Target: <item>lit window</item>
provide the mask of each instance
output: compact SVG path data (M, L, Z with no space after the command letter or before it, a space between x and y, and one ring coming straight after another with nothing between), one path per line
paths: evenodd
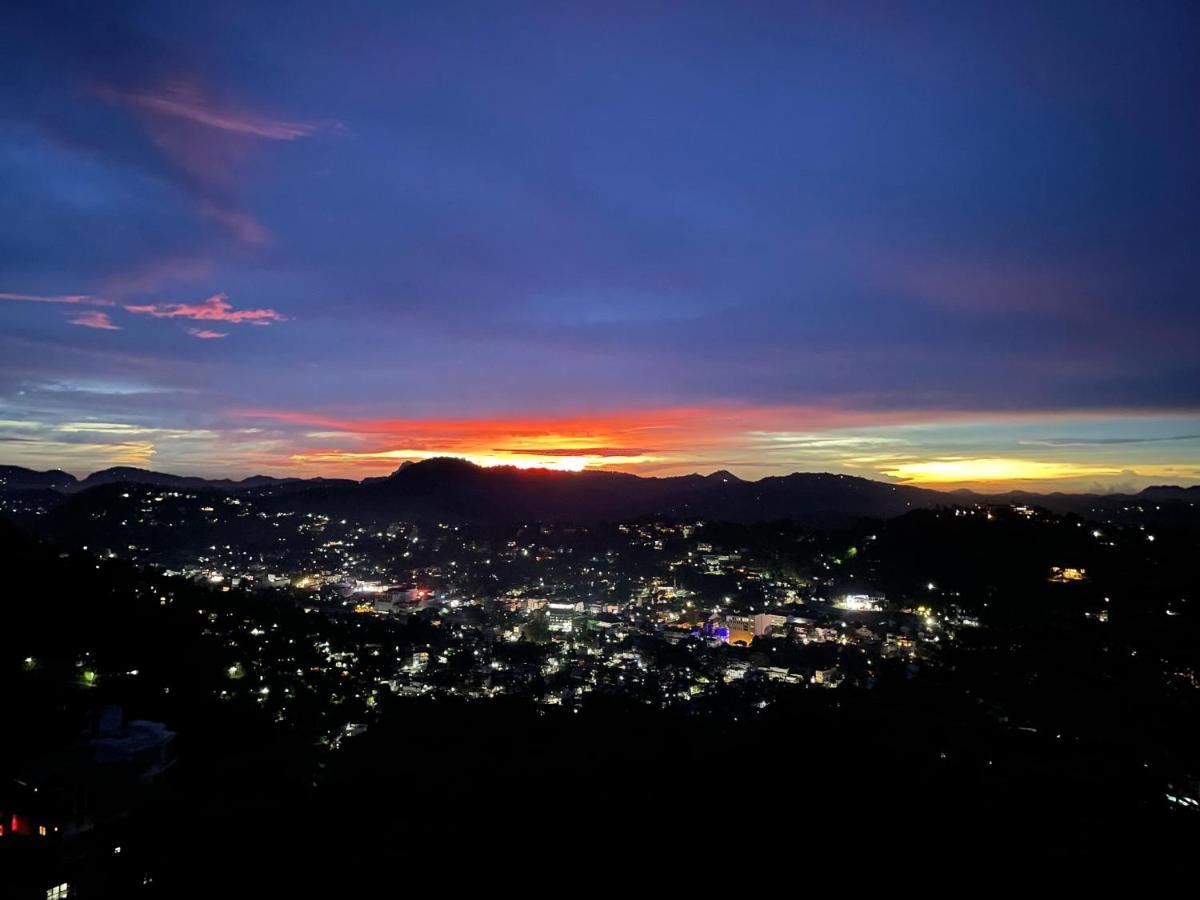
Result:
M71 892L70 885L65 882L47 889L46 894L46 900L62 900L69 897Z
M47 834L47 827L41 824L38 828L38 832L39 836L45 837Z

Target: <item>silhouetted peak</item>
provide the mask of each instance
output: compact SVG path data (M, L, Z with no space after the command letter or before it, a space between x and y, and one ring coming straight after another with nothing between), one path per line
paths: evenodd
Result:
M718 470L705 477L707 480L715 482L736 483L740 483L742 480L727 470Z
M434 457L417 462L410 462L402 465L398 471L403 470L444 473L471 472L479 471L481 467L463 458L448 456Z
M1175 497L1193 497L1200 494L1200 485L1188 487L1173 485L1151 485L1139 492L1138 496L1150 498L1169 499Z

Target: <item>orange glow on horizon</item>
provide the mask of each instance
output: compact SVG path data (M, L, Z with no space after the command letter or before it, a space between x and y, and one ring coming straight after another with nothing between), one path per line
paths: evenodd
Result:
M1200 478L1200 468L1186 465L1145 464L1083 457L1057 459L1043 450L1036 459L1017 455L942 456L908 426L1071 419L1073 412L988 415L949 410L859 410L829 407L710 405L561 415L463 418L362 418L287 410L239 409L229 413L255 427L240 430L262 436L261 466L294 474L358 478L391 472L402 463L440 457L457 457L485 467L500 466L568 472L603 469L658 477L728 469L747 479L798 472L833 472L907 484L981 490L1104 490L1096 485L1128 482L1130 476L1192 482Z
M556 471L577 472L589 469L637 464L652 461L652 457L630 457L584 454L553 455L532 453L526 454L484 454L405 449L360 453L335 451L323 453L293 454L289 459L297 463L340 463L352 462L372 465L384 462L391 468L402 462L447 457L462 459L482 467L508 466L521 469L544 469Z
M636 469L683 460L703 452L729 446L740 432L738 420L746 418L747 411L679 408L661 410L569 416L462 419L345 419L275 411L246 411L242 416L324 429L306 436L323 441L323 445L302 449L288 456L292 466L325 470L390 469L402 462L447 456L465 459L478 465L574 471L589 469Z
M702 407L676 407L579 415L460 418L348 418L292 411L248 409L231 411L240 418L318 429L305 435L324 444L295 450L287 458L291 468L329 472L335 467L348 474L364 468L378 471L404 461L446 456L463 458L484 466L509 465L520 468L547 468L562 471L597 469L693 471L698 467L722 468L731 454L745 454L747 442L762 441L782 428L804 433L853 426L899 424L911 419L912 414L901 411L858 411L824 407L747 407L714 405ZM742 465L770 466L767 462Z

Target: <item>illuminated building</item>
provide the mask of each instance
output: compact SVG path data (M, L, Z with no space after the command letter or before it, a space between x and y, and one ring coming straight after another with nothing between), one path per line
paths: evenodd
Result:
M834 607L849 611L878 611L882 610L884 602L883 598L866 594L847 594L835 602Z
M548 625L550 632L567 633L576 631L578 620L583 611L583 601L551 601L546 605L547 611Z
M1085 580L1086 574L1086 570L1081 568L1052 566L1049 581L1056 583L1062 583L1079 582Z
M837 666L827 669L819 669L815 671L812 677L812 683L831 688L836 687L844 681L845 675Z

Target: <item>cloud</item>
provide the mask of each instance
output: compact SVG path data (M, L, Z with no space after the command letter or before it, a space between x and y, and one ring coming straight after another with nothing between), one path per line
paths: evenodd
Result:
M588 456L601 457L641 457L655 452L654 450L637 448L603 447L551 448L538 449L520 448L502 448L492 448L494 453L522 455L533 455L559 457Z
M1099 438L1058 438L1032 439L1020 441L1021 444L1029 445L1059 447L1077 447L1156 443L1200 440L1199 434L1158 437L1127 437Z
M52 394L72 394L123 397L131 397L182 392L177 388L169 388L143 383L102 380L73 380L69 380L34 383L30 387Z
M290 141L311 135L322 127L319 123L287 121L237 110L217 107L208 102L199 88L191 84L175 82L156 90L140 91L122 91L106 87L97 87L94 91L95 95L106 102L117 103L151 115L180 119L220 131L264 139Z
M112 322L108 314L102 311L87 311L79 314L68 320L71 324L101 330L121 330L120 327Z
M92 94L102 102L130 110L179 187L191 195L198 215L220 224L237 242L251 246L271 243L271 233L255 216L233 205L238 174L245 159L258 141L289 142L311 136L321 130L342 131L339 123L286 120L211 101L199 80L186 77L161 82L155 86L123 89L104 84L92 87Z
M222 322L263 326L286 321L286 317L272 308L246 309L235 309L225 294L217 294L195 303L164 304L160 303L136 304L118 304L111 300L91 295L45 295L18 293L0 293L0 301L29 302L119 308L128 313L160 319L178 318L207 322ZM69 320L71 324L102 330L120 330L120 326L114 323L106 311L81 312ZM227 333L193 327L188 333L197 338L206 339L225 338Z
M6 444L5 463L41 470L51 467L73 469L87 468L94 469L115 465L146 466L156 454L156 445L151 441L120 441L108 443L88 442L67 442L53 439L23 438L16 440L6 437L0 437Z
M217 294L205 300L192 304L130 304L123 307L127 312L159 318L184 318L199 321L219 321L243 324L265 325L286 320L281 314L270 308L238 310L231 305L224 294Z
M138 424L94 421L66 422L53 426L53 431L66 434L98 434L127 437L134 436L153 436L163 438L207 439L217 437L216 432L206 429L184 429L147 426Z

